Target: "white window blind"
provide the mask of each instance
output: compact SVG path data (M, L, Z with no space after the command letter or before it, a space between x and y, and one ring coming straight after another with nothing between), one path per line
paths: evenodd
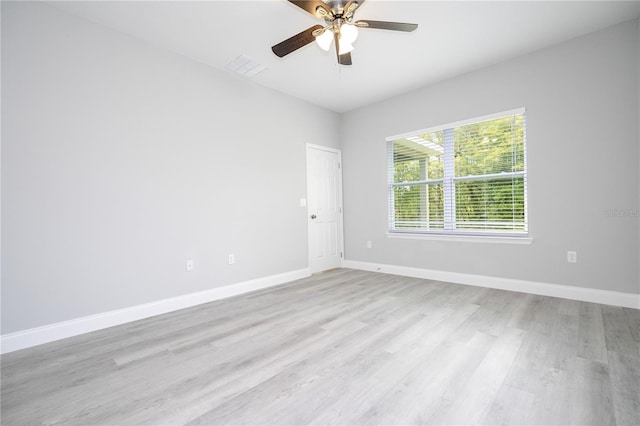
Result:
M406 233L435 233L479 235L524 236L528 234L527 217L527 199L525 110L521 109L421 131L388 139L389 219L389 232Z

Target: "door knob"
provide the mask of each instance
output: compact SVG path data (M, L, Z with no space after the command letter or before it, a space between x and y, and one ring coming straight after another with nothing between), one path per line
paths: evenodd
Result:
M310 219L315 219L318 217L314 214L313 213L310 217L312 218Z

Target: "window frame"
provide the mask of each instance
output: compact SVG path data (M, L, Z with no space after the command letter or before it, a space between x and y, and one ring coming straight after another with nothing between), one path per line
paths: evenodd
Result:
M388 185L387 196L389 218L387 237L392 238L425 239L448 241L488 242L522 244L530 244L534 241L530 236L530 230L528 213L527 156L526 108L523 107L472 118L386 137ZM428 179L409 182L413 185L422 183L426 186L430 184L441 183L443 187L443 196L451 198L453 193L454 199L444 203L444 224L443 229L409 229L405 230L395 228L396 216L393 188L399 184L394 181L394 159L393 142L402 139L408 139L420 135L437 132L451 132L451 138L449 143L453 144L453 130L463 126L521 114L524 118L523 129L524 142L523 151L523 171L460 177L455 177L455 162L453 156L453 145L447 149L445 141L443 146L445 150L443 157L444 176L440 179ZM477 232L466 230L455 229L456 222L455 201L455 183L473 180L491 180L491 176L500 178L517 177L522 177L524 182L524 232L499 232L495 231Z

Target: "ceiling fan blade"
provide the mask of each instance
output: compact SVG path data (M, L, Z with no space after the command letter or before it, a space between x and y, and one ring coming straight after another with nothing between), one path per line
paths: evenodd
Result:
M338 55L338 63L342 65L352 65L352 62L351 53L349 52L342 55Z
M333 16L333 13L330 7L325 3L321 1L307 0L287 0L291 3L299 7L318 18L323 18L329 16Z
M339 54L340 48L340 38L338 33L336 32L334 32L334 37L335 49L338 63L340 63L340 57L341 55Z
M356 10L366 1L364 0L349 0L345 5L343 9L345 18L346 18L350 19L353 15Z
M360 20L355 22L355 26L362 28L369 28L400 31L407 32L411 32L418 28L418 24L382 21L366 20Z
M313 32L324 27L320 25L315 25L273 46L272 47L272 51L279 57L283 57L311 43L316 40L315 39Z
M339 54L340 50L340 39L338 33L334 33L334 39L337 58L337 60L338 64L345 65L352 65L351 55L350 52L345 53L341 55Z

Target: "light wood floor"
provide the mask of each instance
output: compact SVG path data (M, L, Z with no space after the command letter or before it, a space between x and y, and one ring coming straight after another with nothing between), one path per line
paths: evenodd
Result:
M640 424L640 311L616 307L388 275L341 269L268 290L236 297L12 353L2 356L2 424L290 424L592 424L597 425Z

